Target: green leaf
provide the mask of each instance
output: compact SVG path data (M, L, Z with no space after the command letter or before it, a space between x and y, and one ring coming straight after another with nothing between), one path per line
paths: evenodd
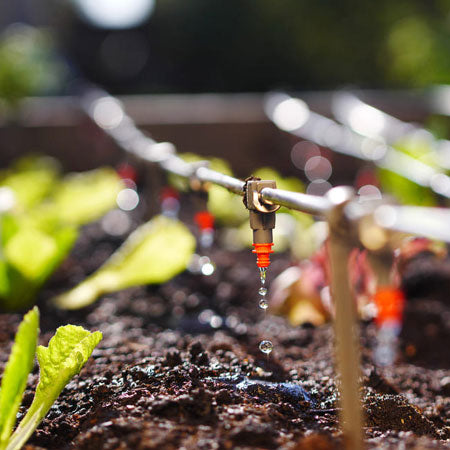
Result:
M430 189L419 185L399 175L384 169L378 169L377 174L382 190L391 194L402 204L424 206L436 206L436 197Z
M16 198L18 209L27 210L35 206L41 202L55 186L58 180L59 174L59 167L57 161L49 157L28 156L18 160L11 168L0 173L0 186L7 186L13 190Z
M22 229L12 237L6 245L4 250L5 256L9 263L22 273L26 278L35 279L43 272L52 260L57 250L55 241L49 236L35 229Z
M208 210L215 218L219 223L230 226L242 224L244 221L248 220L249 214L243 204L242 197L239 196L220 186L212 185L208 191Z
M18 329L9 359L4 372L0 392L0 450L4 449L11 434L21 402L26 385L28 376L33 367L39 329L39 312L37 306L26 314Z
M99 218L116 205L116 198L118 193L123 187L119 177L113 169L107 168L101 168L92 171L67 175L57 189L46 208L48 208L47 214L51 214L51 211L58 216L60 222L76 225L82 225Z
M0 304L3 309L12 310L27 307L35 295L37 291L70 251L77 236L77 231L71 227L56 228L51 235L34 228L19 225L17 230L8 241L4 248L4 263L0 265Z
M39 346L37 350L37 356L40 368L40 378L33 401L28 411L9 441L6 450L17 450L22 447L37 427L63 389L74 375L78 374L96 346L102 338L102 334L98 331L91 333L79 326L67 325L57 329L56 333L50 341L48 347Z
M278 189L288 190L296 192L305 192L305 187L301 180L297 178L293 177L284 177L280 175L277 171L271 168L263 167L256 170L256 171L253 175L260 178L264 180L275 180L277 184Z
M10 282L8 278L8 266L6 262L3 257L4 256L0 256L0 298L5 296L6 295L7 295L10 290Z
M0 256L0 308L6 310L15 310L28 307L40 287L62 261L71 249L78 234L76 227L98 218L115 206L117 194L122 187L122 183L114 170L106 168L80 173L68 175L61 180L57 165L52 158L32 157L21 158L12 168L0 173L0 185L9 186L16 193L17 205L13 210L2 216L1 231L0 235L2 252Z
M156 283L164 283L186 268L195 249L195 238L181 222L161 216L157 216L149 222L141 226L133 232L125 242L100 269L76 287L68 292L61 295L55 299L56 305L62 308L73 309L81 308L95 301L100 295L138 285Z

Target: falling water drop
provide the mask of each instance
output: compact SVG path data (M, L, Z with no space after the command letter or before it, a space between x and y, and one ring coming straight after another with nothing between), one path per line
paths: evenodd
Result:
M264 340L260 342L259 347L260 351L268 355L271 353L273 349L273 345L271 341L267 340Z
M258 292L260 292L258 293L262 296L266 296L267 292L267 288L263 287L261 287Z
M269 305L266 299L265 298L261 298L259 302L259 307L264 310L266 310L267 309Z
M260 272L260 276L261 284L264 285L266 280L266 268L261 268L261 267L259 268Z

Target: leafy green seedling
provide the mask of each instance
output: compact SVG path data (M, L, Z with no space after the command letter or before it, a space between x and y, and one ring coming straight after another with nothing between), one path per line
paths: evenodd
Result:
M434 206L438 203L435 194L427 187L421 186L399 175L384 169L378 169L377 171L381 186L383 190L393 195L397 200L403 204L426 206ZM394 147L398 150L438 170L434 157L434 151L428 139L417 135L406 135L395 143Z
M47 347L39 346L36 350L39 322L39 313L36 307L25 316L18 330L13 348L3 376L0 393L0 450L19 450L26 442L37 427L68 382L79 372L90 356L93 350L102 338L102 334L98 331L91 333L79 326L68 325L58 328L55 335L51 339ZM33 366L35 351L40 368L40 376L35 395L31 406L15 431L11 434L26 384L27 378Z
M84 173L70 174L61 178L56 162L50 158L42 157L27 157L20 160L10 169L0 173L0 186L6 186L13 190L17 201L16 206L8 213L1 216L0 269L0 308L6 310L16 310L28 307L32 302L38 290L69 253L78 235L78 227L98 218L115 206L117 194L123 186L115 171L106 167Z
M13 429L26 385L28 375L33 368L39 329L39 313L37 307L26 314L16 334L15 341L7 364L3 375L0 392L0 450L5 449Z
M188 229L181 222L162 216L158 216L136 229L119 249L106 261L102 267L80 284L71 290L59 296L55 300L56 305L62 308L71 309L81 308L92 303L103 294L124 289L128 287L146 284L161 283L169 280L186 268L195 250L195 239Z
M70 174L64 177L58 187L50 197L47 204L43 205L42 211L56 215L61 223L69 224L79 226L90 222L99 218L116 205L116 199L117 195L123 186L117 174L113 169L104 167L92 171Z
M31 303L38 290L49 276L64 259L72 247L77 237L77 230L69 226L55 229L51 235L33 227L20 226L10 239L5 244L3 250L3 257L0 263L0 303L3 309L9 310L25 308Z
M14 163L10 168L0 171L0 186L5 186L11 188L14 192L18 212L24 212L37 205L54 189L58 182L60 177L60 169L58 163L52 158L32 155L21 158Z

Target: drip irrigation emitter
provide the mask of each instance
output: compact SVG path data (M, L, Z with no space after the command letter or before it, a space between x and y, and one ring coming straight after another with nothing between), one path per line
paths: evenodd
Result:
M244 191L244 204L249 211L249 220L250 226L253 231L253 251L256 255L256 263L259 269L264 273L270 264L270 254L273 253L272 247L273 245L273 235L272 231L275 227L275 213L281 207L271 202L262 200L261 195L261 191L265 188L276 189L276 182L272 180L263 180L252 177L246 180Z
M194 178L189 182L193 198L193 205L194 215L193 220L197 227L197 251L193 256L189 265L189 270L194 273L200 273L205 276L211 276L215 271L216 267L214 263L209 257L211 248L214 241L214 215L208 211L208 191L210 183L201 181Z
M213 214L208 209L208 194L210 183L208 182L203 182L195 178L190 180L190 187L192 195L191 197L193 205L192 208L194 213L193 220L197 227L199 248L203 251L207 250L212 246L214 239L214 225L215 219Z
M174 219L178 218L178 215L180 207L180 195L178 191L170 186L166 186L161 189L159 197L161 210L161 214L167 217Z
M377 366L391 366L395 361L397 355L398 337L401 330L404 305L405 301L403 293L394 280L393 274L394 258L395 249L399 247L403 235L380 227L374 220L373 214L369 214L358 221L358 233L361 244L369 251L368 258L376 278L376 289L373 300L376 310L375 321L377 328L377 340L374 352L374 359Z

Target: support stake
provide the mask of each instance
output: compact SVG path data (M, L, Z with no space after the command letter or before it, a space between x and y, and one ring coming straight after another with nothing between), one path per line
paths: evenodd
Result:
M355 304L350 288L348 268L348 262L351 249L350 228L344 217L344 207L353 197L353 189L345 187L338 187L329 191L327 195L333 206L328 217L329 229L329 250L331 262L331 290L336 311L335 330L337 367L341 377L340 396L341 408L340 421L345 441L345 448L352 450L360 450L364 448L363 441L363 418L359 390L360 366L359 336L357 330L357 318Z

